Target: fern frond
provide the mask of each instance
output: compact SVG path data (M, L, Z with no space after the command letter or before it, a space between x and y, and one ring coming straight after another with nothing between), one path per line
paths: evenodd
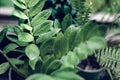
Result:
M115 78L116 74L118 76L119 75L120 77L120 48L114 47L108 47L104 49L97 51L99 52L95 54L95 55L97 59L97 60L100 64L101 65L106 68L111 70Z
M119 66L116 65L119 63L120 63L120 50L119 52L120 49L118 48L112 47L108 47L106 48L101 50L100 49L96 55L98 62L100 62L101 65L107 68L113 69Z
M76 19L79 25L81 25L87 22L89 19L90 8L89 8L86 6L85 5L86 0L71 0L71 2L73 10L75 10L77 12L76 16L77 14Z

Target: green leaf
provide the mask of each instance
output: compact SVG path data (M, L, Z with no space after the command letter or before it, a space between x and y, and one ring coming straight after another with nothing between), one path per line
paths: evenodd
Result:
M43 21L48 19L51 14L52 10L51 9L47 9L41 12L33 18L31 22L32 26L36 26L37 25Z
M77 33L77 31L80 29L78 28L73 25L71 25L71 26L67 28L64 34L65 37L67 42L68 42L69 49L67 50L73 50L75 46L74 41L75 41L75 37Z
M28 42L25 42L17 40L16 44L17 43L19 46L27 46L28 44Z
M59 33L55 39L54 44L55 53L54 54L56 58L60 58L64 55L66 55L69 47L68 48L68 43L63 34L61 33Z
M57 73L64 72L71 72L75 73L79 71L78 70L74 68L67 67L65 68L61 68L52 72L51 75L52 76L53 76Z
M12 51L18 47L19 46L13 43L8 44L3 50L3 53L6 54L10 52L11 51Z
M17 0L20 2L24 4L26 4L26 0Z
M20 24L21 27L27 30L32 31L32 27L26 24Z
M17 0L12 0L13 3L20 8L25 9L26 9L26 6ZM23 1L24 1L25 0L23 0Z
M39 36L39 37L36 41L37 44L42 42L45 41L49 40L50 39L61 30L59 29L55 28L57 29L53 29L53 30L46 33L44 33L40 35Z
M52 53L51 55L47 55L43 57L42 56L44 63L47 63L43 65L47 65L46 68L49 64L48 63L50 63L55 60L54 55Z
M43 21L36 26L33 26L33 32L34 32L38 29L44 26L40 26L43 24L51 20L46 20L44 21Z
M92 37L97 36L101 36L102 30L100 33L99 26L91 25L89 25L88 31L86 30L87 33L86 38L86 39L90 39ZM94 26L92 28L89 26ZM90 29L89 30L89 28L90 28Z
M24 48L20 49L22 48L19 48L12 51L16 52L25 53L25 52Z
M88 47L92 49L98 49L105 48L106 44L106 42L104 38L95 36L95 37L90 38L87 42Z
M35 71L35 66L37 62L39 59L39 57L38 57L33 60L29 60L29 64L33 71L34 69Z
M54 80L85 80L83 78L76 74L72 72L66 72L62 71L64 72L59 72L53 75L56 79Z
M17 36L10 35L6 35L7 39L13 42L17 42Z
M18 34L17 35L22 32L22 28L21 30L20 26L15 26L14 28L13 26L14 32L14 33Z
M94 34L92 33L96 32L96 31L97 28L94 29L93 27L95 27L95 22L94 24L90 21L86 23L81 27L79 27L79 28L76 35L74 42L74 45L77 46L79 46L77 45L81 43L79 42L85 42L85 41L89 39L87 38L89 38L96 35L98 33ZM92 28L90 27L93 26ZM94 31L94 30L95 30L95 31Z
M80 61L86 59L87 58L89 53L86 51L85 50L85 48L83 48L79 49L81 48L75 48L74 51L75 55L77 55L77 57L78 57ZM84 49L83 51L80 50ZM87 52L87 53L86 54L86 52Z
M46 69L46 72L52 71L57 69L61 67L62 63L60 60L55 60L50 63L49 64Z
M25 14L25 13L18 10L14 10L13 13L14 16L24 19L28 19L28 18Z
M44 6L45 2L45 0L39 0L39 1L35 6L30 9L29 14L30 17L34 16L41 11ZM31 1L33 0L29 0Z
M53 49L54 40L52 39L49 40L44 42L43 42L40 47L41 55L41 57L43 57L48 53L52 53Z
M7 25L5 25L4 28L7 29L7 32L11 32L14 33L14 27L16 26L9 24ZM3 30L4 30L4 29L3 28Z
M24 32L22 32L18 34L18 40L25 42L31 42L35 39L34 38L31 34Z
M63 64L61 68L74 68L75 65L76 67L79 63L79 59L75 53L71 52L70 51L67 55L62 57L61 59L63 63ZM71 59L72 59L72 60L71 61ZM75 63L75 61L76 61L76 62Z
M2 42L7 32L7 28L4 28L0 33L0 44Z
M17 37L17 36L10 35L12 36L8 35L6 36L8 40L9 39L11 41L16 43L21 46L25 46L28 45L28 42L19 41Z
M56 18L54 22L54 27L56 28L60 28L61 24L60 23Z
M84 35L84 31L80 28L79 27L75 37L74 42L74 46L78 46L80 43L85 41L84 37L86 37L85 34L86 36L86 32Z
M47 21L49 20L46 21L42 24L40 24L42 25L35 30L34 31L34 36L39 36L41 34L49 31L53 24L53 21Z
M10 66L8 62L3 62L5 63L0 64L0 75L5 73L9 68Z
M100 32L99 27L97 24L97 23L94 22L94 23L90 21L88 22L87 22L82 26L80 31L77 33L76 38L76 42L79 42L75 44L79 44L80 42L84 42L92 37L97 36L101 36L101 33L103 32ZM77 41L77 39L78 39L78 40Z
M80 60L82 60L86 58L87 58L88 55L92 55L94 51L95 50L93 50L90 48L84 43L80 43L79 46L74 49L75 54L79 57Z
M67 28L68 27L72 24L72 16L69 14L67 14L63 19L62 24L62 28L64 32Z
M35 1L31 0L28 0L28 3L27 3L29 7L30 8L36 5L39 1L40 0L33 0Z
M51 62L55 60L55 59L54 55L50 54L52 55L47 55L43 57L42 56L44 64L42 65L41 66L41 72L48 73L50 72L47 72L47 67L51 64L49 63L53 63Z
M63 63L71 64L72 65L77 66L78 65L80 61L78 56L76 55L74 54L76 53L70 52L66 55L66 59L62 61L64 62ZM69 66L68 65L68 67L69 67Z
M74 68L74 66L75 65L71 64L70 63L68 60L67 54L66 56L64 56L61 58L63 62L63 65L61 67L62 69L67 68Z
M11 62L16 65L20 65L25 63L23 62L25 61L14 58L10 58Z
M52 78L52 77L45 74L34 74L30 76L25 80L56 80Z
M34 44L32 44L28 45L25 49L25 52L27 56L30 60L33 60L37 58L38 56L39 58L40 52L40 51L38 47Z

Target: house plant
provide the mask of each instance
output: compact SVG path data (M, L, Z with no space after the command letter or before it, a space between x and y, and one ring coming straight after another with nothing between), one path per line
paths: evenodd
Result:
M99 28L99 26L94 26L97 25L93 22L84 20L84 23L82 23L78 20L84 18L78 14L78 18L79 18L76 23L70 26L70 24L68 25L66 21L68 20L64 19L64 23L63 27L66 26L63 30L59 27L59 23L57 21L53 22L52 20L48 20L49 17L52 11L51 9L41 10L44 6L45 0L35 0L34 2L30 0L21 0L23 1L17 0L12 0L15 5L15 9L12 13L19 18L19 24L17 25L7 25L0 33L0 39L1 43L2 41L5 36L12 42L6 46L2 49L0 51L3 56L7 59L7 62L1 64L0 66L1 74L7 71L9 67L13 67L12 68L16 73L25 78L28 77L26 80L38 79L43 80L47 79L52 80L56 79L59 80L74 80L72 79L80 80L84 80L84 79L76 74L75 74L77 70L76 67L79 63L81 60L85 59L90 55L92 55L95 50L98 49L105 47L105 40L101 35ZM11 51L18 52L19 52L25 56L25 58L21 60L19 60L16 58L10 58L6 55L11 53ZM7 34L7 32L11 32L12 34L11 35ZM93 31L97 31L95 35ZM66 17L69 17L66 19L69 19L70 15ZM88 26L93 26L92 28ZM72 22L72 18L70 18L71 20ZM75 2L70 2L73 3ZM71 75L73 76L68 76Z

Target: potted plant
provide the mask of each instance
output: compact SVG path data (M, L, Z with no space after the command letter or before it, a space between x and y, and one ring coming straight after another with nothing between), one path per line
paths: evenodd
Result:
M92 55L95 50L98 49L104 48L106 44L105 39L103 38L99 29L99 26L94 26L96 25L95 23L88 20L88 19L81 21L83 17L78 14L77 16L78 20L72 26L72 18L70 14L65 16L62 23L63 28L60 27L60 23L56 20L55 21L51 20L49 20L49 16L51 15L52 11L52 9L48 9L42 10L44 6L45 2L45 0L34 0L34 2L31 0L21 0L23 1L17 0L12 0L15 5L15 10L13 11L13 15L17 16L19 19L19 24L17 25L7 25L0 33L0 42L3 42L4 37L8 37L6 38L11 41L11 42L2 49L0 51L1 54L6 58L7 62L2 63L0 66L1 74L5 73L10 67L18 74L24 78L28 78L25 80L38 80L36 79L44 80L48 79L51 80L55 80L53 79L60 80L84 80L82 77L77 75L76 73L78 70L77 66L81 60L85 59L90 55ZM13 54L20 52L24 57L22 59L20 58L11 58L7 56L9 55L12 50ZM8 32L12 33L11 35L7 34ZM71 24L67 24L70 22ZM74 2L70 2L73 3L74 5ZM92 26L94 27L89 27Z

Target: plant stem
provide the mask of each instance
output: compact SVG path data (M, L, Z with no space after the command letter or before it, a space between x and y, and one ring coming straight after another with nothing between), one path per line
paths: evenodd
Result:
M114 80L112 75L109 69L106 69L108 74L109 74L110 79L113 80Z
M28 14L28 10L27 8L27 12L28 22L29 26L31 26L32 28L30 21L30 19Z
M12 68L9 69L9 75L8 73L9 77L9 80L12 80L12 75L11 77L12 72Z
M28 22L28 24L31 28L32 27L29 16L28 12L29 12L27 8L27 14L26 12L28 19L27 18ZM31 31L30 32L33 36L33 32ZM27 6L26 5L26 7L27 7Z
M26 77L23 73L22 74L14 63L12 63L12 62L9 58L9 56L8 58L6 54L3 54L5 53L1 50L0 49L0 53L4 56L11 66L15 72L19 74L20 76L25 77Z
M26 4L26 9L27 7L26 11L27 10L26 14L28 18L27 21L28 19L28 24L31 28L32 27L29 15L29 9L27 3ZM33 35L32 29L30 32L31 35ZM35 43L35 40L33 40L33 43Z

